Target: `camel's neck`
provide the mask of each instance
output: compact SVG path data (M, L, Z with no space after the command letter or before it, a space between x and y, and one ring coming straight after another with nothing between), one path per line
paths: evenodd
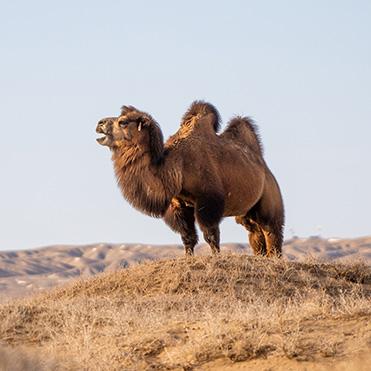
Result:
M180 178L174 168L168 166L165 160L155 163L151 157L149 152L144 152L138 147L134 146L123 150L115 150L112 157L114 164L114 168L118 183L124 197L136 208L143 212L152 216L159 217L163 216L170 203L172 197L176 195L180 186Z

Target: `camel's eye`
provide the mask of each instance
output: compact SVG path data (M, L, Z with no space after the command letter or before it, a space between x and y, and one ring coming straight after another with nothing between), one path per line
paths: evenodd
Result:
M125 121L120 121L119 124L120 127L123 127L127 125L129 123Z

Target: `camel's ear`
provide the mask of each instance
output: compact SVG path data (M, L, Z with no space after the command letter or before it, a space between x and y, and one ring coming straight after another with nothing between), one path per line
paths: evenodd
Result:
M127 106L123 105L121 108L121 115L124 115L128 113L133 111L137 111L137 109L135 107L131 106Z
M138 124L138 131L141 131L142 129L143 128L148 127L150 126L153 119L149 117L145 114L144 114L137 120Z
M153 120L153 119L149 117L145 114L144 114L140 117L140 121L139 121L141 125L141 129L142 127L146 127L150 126L150 125ZM139 131L139 126L138 129Z

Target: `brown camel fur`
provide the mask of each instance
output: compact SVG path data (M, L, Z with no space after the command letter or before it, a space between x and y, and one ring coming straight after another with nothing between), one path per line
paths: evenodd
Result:
M220 124L219 114L215 107L208 103L196 100L184 115L179 129L164 145L162 133L157 123L149 114L142 112L131 106L123 106L120 116L106 118L99 121L96 131L104 135L96 141L111 149L115 172L119 186L124 196L134 207L147 214L156 217L163 217L165 222L175 231L181 234L187 255L192 255L198 239L195 224L196 220L214 254L218 253L220 240L219 223L223 217L235 216L237 222L245 227L249 232L249 241L255 255L280 256L282 251L284 211L280 189L273 175L264 161L262 146L253 121L247 117L235 117L228 124L223 133L217 134Z

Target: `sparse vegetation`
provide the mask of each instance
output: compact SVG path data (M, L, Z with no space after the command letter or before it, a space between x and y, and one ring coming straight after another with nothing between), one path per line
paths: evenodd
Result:
M186 258L146 263L111 273L104 273L87 280L78 280L66 286L27 299L19 300L0 306L0 338L7 347L25 347L44 359L54 359L59 369L85 370L191 369L233 364L237 362L253 362L274 359L325 362L361 354L371 344L371 302L371 273L369 267L360 264L346 265L339 264L301 263L239 255L223 255L219 257ZM6 368L0 362L0 370Z

